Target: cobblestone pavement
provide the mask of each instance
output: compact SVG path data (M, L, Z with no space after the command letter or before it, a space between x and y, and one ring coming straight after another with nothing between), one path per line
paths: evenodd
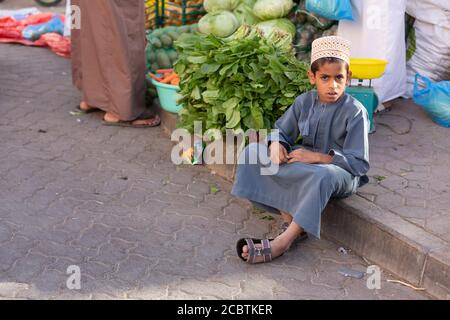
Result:
M343 265L364 272L369 264L364 259L351 253L339 253L337 245L326 240L306 240L272 263L263 265L246 265L235 254L235 240L246 235L261 237L276 232L276 221L263 214L254 212L248 203L229 196L231 185L202 167L183 166L177 167L170 162L171 143L161 128L139 129L105 127L100 124L101 114L71 115L81 97L71 85L70 61L56 56L50 50L5 44L0 46L0 179L0 298L37 299L350 299L429 299L424 294L388 280L396 277L383 272L380 290L367 290L366 279L345 278L336 271ZM81 290L69 290L66 285L67 268L73 264L81 269Z
M377 133L370 136L370 158L371 168L369 172L371 183L361 188L359 194L368 200L418 226L440 238L450 244L450 142L447 128L442 127L432 122L422 109L410 100L397 100L390 111L376 115Z

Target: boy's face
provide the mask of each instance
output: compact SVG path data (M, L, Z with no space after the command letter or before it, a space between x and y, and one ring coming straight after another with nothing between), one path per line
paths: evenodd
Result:
M311 84L316 86L320 101L324 103L334 103L344 94L346 86L350 80L351 72L347 73L346 67L345 63L326 63L320 66L318 71L314 74L311 70L307 73Z

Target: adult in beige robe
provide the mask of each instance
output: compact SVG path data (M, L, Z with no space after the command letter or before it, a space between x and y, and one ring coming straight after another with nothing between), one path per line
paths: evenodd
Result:
M146 68L145 55L145 5L143 0L72 0L72 5L79 6L81 15L80 28L72 30L72 61L73 83L82 92L83 98L79 108L83 111L89 112L99 109L105 111L104 122L106 124L142 127L159 125L160 120L157 115L152 116L145 104L145 72Z

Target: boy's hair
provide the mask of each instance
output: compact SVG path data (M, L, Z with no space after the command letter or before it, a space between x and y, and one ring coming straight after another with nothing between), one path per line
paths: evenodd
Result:
M313 74L314 74L318 71L320 67L327 63L336 63L345 64L347 72L348 74L349 72L349 67L348 63L341 59L333 57L324 57L314 61L311 65L311 70Z

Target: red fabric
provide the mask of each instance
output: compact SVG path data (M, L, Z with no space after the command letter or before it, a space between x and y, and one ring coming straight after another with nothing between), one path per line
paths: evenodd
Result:
M20 39L4 38L0 38L0 43L15 43L24 45L29 46L43 46L46 44L34 42L28 40Z
M18 28L13 27L10 27L6 28L0 28L0 38L17 39L19 40L22 39L22 30L21 30Z
M41 13L37 14L31 15L30 16L24 19L19 21L19 24L23 26L34 25L38 24L45 23L49 22L52 18L54 14L52 13Z
M29 46L49 47L54 52L58 55L65 57L70 57L71 47L71 42L70 38L64 37L56 33L48 33L41 36L40 39L34 42L26 40L22 37L22 32L24 28L30 25L34 25L49 22L52 18L54 14L50 13L42 13L38 14L32 15L22 20L18 21L11 17L6 17L0 18L0 43L17 43ZM60 15L61 20L64 22L64 16Z
M40 39L36 42L40 42L45 43L46 46L50 47L52 51L56 53L58 55L65 57L70 57L71 49L71 42L70 38L64 37L60 35L57 33L48 33L43 35L42 35Z
M7 16L5 17L0 18L0 28L16 27L19 24L17 20L16 20L12 17Z

